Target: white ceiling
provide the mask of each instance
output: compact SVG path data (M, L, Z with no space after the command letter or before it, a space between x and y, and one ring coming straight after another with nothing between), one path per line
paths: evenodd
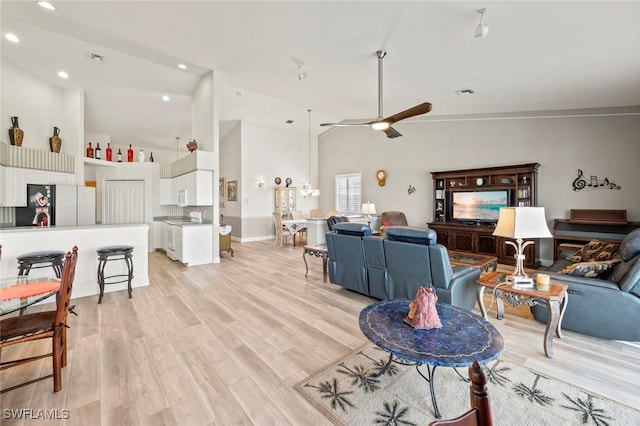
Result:
M63 88L77 87L86 89L85 131L112 135L114 139L135 137L152 145L165 140L169 150L176 137L190 134L189 98L200 74L214 69L221 82L220 120L246 119L281 127L290 118L296 131L307 133L307 108L313 109L313 132L320 132L317 122L377 117L377 49L384 49L384 115L395 113L425 101L433 103L433 111L418 120L436 116L592 108L640 105L640 1L425 2L319 2L119 1L51 2L58 8L54 13L41 8L33 1L1 2L2 33L16 32L22 40L17 46L2 39L2 58L52 85ZM485 40L474 37L481 7L488 8L483 22L491 28ZM65 69L72 77L64 82L55 76L58 70ZM297 78L299 62L309 77L301 82ZM90 60L91 51L106 57L102 64ZM455 90L473 88L475 95L459 96ZM188 72L175 68L180 61L190 66ZM160 102L161 94L171 95L171 102Z

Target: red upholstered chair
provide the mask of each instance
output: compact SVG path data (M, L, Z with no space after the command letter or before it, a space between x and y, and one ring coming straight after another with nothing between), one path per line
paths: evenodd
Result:
M492 426L492 417L487 387L487 383L486 378L482 369L476 360L469 368L469 377L471 381L470 388L470 396L471 410L454 419L446 420L437 420L430 423L429 426Z
M0 321L0 355L4 354L3 348L22 343L45 339L51 339L52 345L52 352L45 354L24 358L5 361L0 359L0 370L11 368L52 356L52 374L0 390L1 393L42 380L53 377L54 393L62 390L62 374L61 369L67 365L67 335L66 331L68 314L77 258L78 247L74 247L72 252L67 252L62 269L61 286L57 296L57 307L55 311L40 312L11 317Z

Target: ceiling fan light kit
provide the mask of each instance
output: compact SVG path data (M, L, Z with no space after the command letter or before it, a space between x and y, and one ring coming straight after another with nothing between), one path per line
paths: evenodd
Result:
M390 124L386 122L382 121L378 122L373 122L371 125L372 128L376 130L384 130L389 128L390 126Z
M339 127L356 126L370 126L372 129L384 131L388 138L395 138L403 135L391 126L396 122L419 115L425 114L431 111L432 107L431 103L425 102L416 106L390 116L385 118L383 115L383 109L382 60L386 56L387 52L383 50L379 50L375 52L378 59L378 117L370 121L358 123L346 123L345 121L337 123L322 123L321 126L335 126Z

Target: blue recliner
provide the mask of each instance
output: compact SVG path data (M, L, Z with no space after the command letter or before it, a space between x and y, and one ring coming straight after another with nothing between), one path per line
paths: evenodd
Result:
M333 231L326 234L327 247L329 260L328 263L330 282L337 283L348 289L364 294L368 295L369 293L366 264L362 239L364 236L371 235L371 230L367 225L355 223L343 222L334 224Z
M433 230L404 227L386 227L387 238L370 236L369 226L352 223L348 224L339 223L334 226L334 233L327 233L330 282L378 299L405 298L413 298L419 286L433 287L440 301L470 310L475 306L476 282L480 275L480 270L469 266L451 266L446 248L436 243L436 234Z

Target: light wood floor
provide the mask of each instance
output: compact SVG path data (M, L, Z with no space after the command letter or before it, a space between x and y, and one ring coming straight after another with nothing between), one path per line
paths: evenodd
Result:
M149 267L151 282L150 287L135 289L130 301L124 291L106 294L102 305L97 305L97 296L75 299L79 316L70 318L68 366L64 370L63 391L53 394L51 379L0 395L0 417L9 408L70 409L70 420L44 421L0 420L3 425L44 424L109 425L230 425L247 424L270 425L321 425L329 422L293 390L293 385L315 371L346 355L366 342L358 327L358 313L371 299L322 282L321 259L309 258L309 277L305 278L301 247L274 247L271 241L239 244L234 242L235 258L224 252L221 264L187 268L171 261L162 253L151 253ZM555 358L549 359L544 356L542 345L544 326L530 319L526 310L508 311L503 321L495 321L495 303L491 320L501 332L505 341L504 358L636 407L640 408L640 346L596 339L565 331L565 339L554 341ZM3 372L0 376L2 387L51 370L48 360ZM42 348L32 345L20 351L32 353ZM13 351L3 350L3 359Z

